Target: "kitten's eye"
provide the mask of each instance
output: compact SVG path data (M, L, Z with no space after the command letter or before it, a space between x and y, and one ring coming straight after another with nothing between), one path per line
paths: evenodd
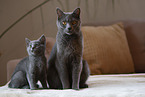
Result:
M35 48L37 46L39 46L39 44L35 44Z
M32 45L30 43L30 48L32 48Z
M75 25L77 22L78 21L72 21L72 25Z
M63 22L63 25L66 25L66 22Z

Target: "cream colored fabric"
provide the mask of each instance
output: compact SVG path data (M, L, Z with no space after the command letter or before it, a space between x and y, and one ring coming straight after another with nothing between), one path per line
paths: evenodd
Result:
M129 49L126 37L125 32L123 28L123 24L121 23L117 23L119 24L116 24L108 26L101 26L97 27L89 26L85 26L81 29L83 33L84 39L84 51L83 56L88 62L90 67L91 73L92 74L96 74L118 73L127 73L134 72L134 66L131 55Z
M0 87L0 97L145 97L145 74L125 74L123 75L98 75L90 76L89 80L88 81L89 88L83 89L78 90L78 91L70 89L62 90L44 89L46 90L38 90L20 89L12 89L7 87L7 85L2 87Z

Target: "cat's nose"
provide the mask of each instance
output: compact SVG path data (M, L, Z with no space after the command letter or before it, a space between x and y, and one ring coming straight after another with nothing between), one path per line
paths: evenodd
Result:
M34 47L31 48L34 49Z
M72 28L73 27L69 27L68 30L70 31Z

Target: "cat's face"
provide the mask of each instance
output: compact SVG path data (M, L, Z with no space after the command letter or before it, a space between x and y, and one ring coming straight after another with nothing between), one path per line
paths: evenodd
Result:
M26 39L26 44L28 55L39 55L44 54L45 50L45 46L46 42L45 44L46 40L44 35L42 35L38 40L34 40L32 41L27 38Z
M73 12L62 12L58 7L56 10L58 16L57 25L59 31L63 34L72 35L73 34L77 34L79 32L80 28L80 8L75 9Z

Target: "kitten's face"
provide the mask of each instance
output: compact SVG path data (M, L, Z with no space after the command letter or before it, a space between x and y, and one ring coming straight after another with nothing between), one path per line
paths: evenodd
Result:
M30 41L30 40L26 38L26 43L28 55L39 55L44 54L45 50L45 40L46 42L45 37L44 35L39 38L41 39Z
M79 33L80 27L80 8L75 9L73 12L69 13L69 12L66 13L62 12L58 7L56 11L58 16L57 24L58 30L62 30L60 32L63 34L72 35L73 34L77 34L78 31Z

